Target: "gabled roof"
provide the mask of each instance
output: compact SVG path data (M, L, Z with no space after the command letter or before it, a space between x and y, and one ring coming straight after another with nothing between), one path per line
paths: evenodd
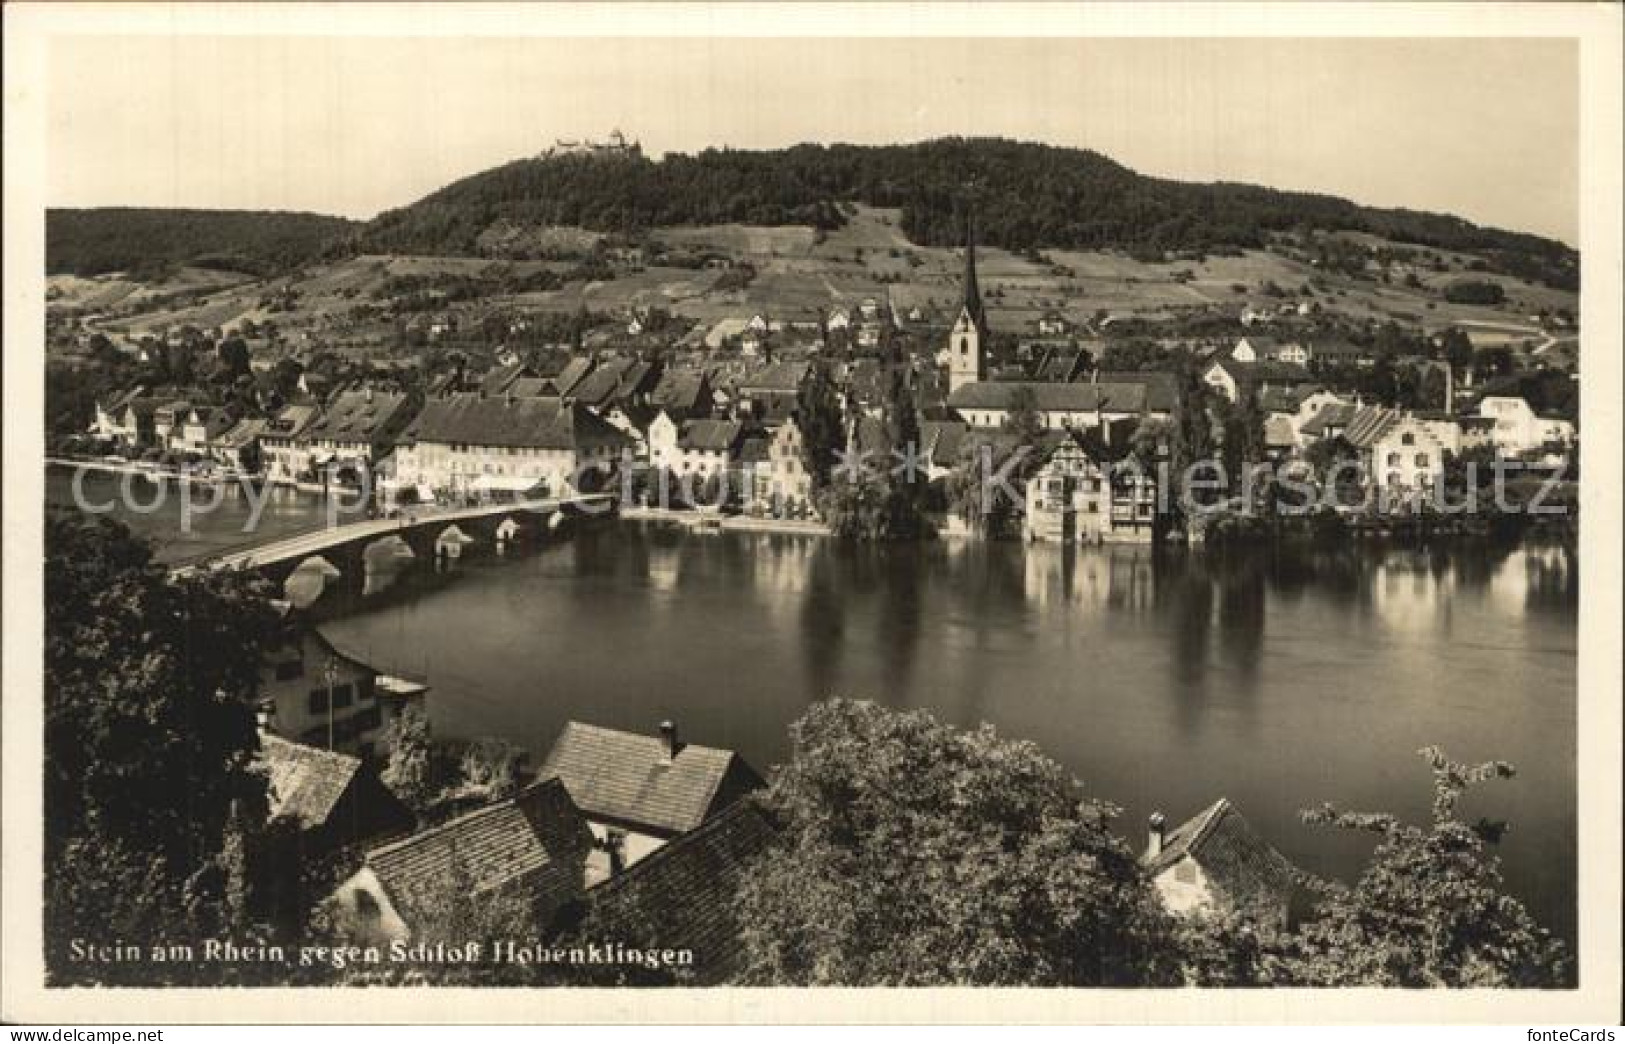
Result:
M626 435L579 403L564 407L557 399L508 397L485 398L475 393L430 400L407 428L404 437L418 441L486 446L575 449L587 446L617 446L625 443Z
M559 777L584 815L665 833L684 832L698 826L730 799L760 783L760 778L736 753L682 742L675 757L669 758L664 737L631 733L572 721L566 724L539 775Z
M220 435L216 443L222 448L239 448L248 445L260 437L268 422L261 418L247 418L238 422Z
M773 390L792 391L798 390L807 373L810 364L804 361L773 363L741 375L737 383L739 391Z
M516 361L508 364L495 366L480 379L479 390L488 395L497 395L507 391L514 381L524 377L535 377L535 373L522 361Z
M650 397L651 405L664 409L689 412L702 405L701 399L706 390L707 378L702 371L687 369L672 369L665 372Z
M1217 367L1222 369L1238 382L1280 382L1303 383L1309 380L1310 374L1304 367L1298 364L1267 360L1252 362L1241 362L1226 355L1215 359L1210 369Z
M681 449L711 452L727 452L738 442L744 426L736 421L717 419L696 419L682 422L677 444Z
M735 804L695 830L677 838L589 892L597 925L618 938L692 951L695 984L706 985L726 982L738 968L742 949L736 899L754 861L771 846L775 832L767 816L750 801Z
M1009 410L1012 397L1018 389L1031 389L1039 412L1089 412L1097 410L1104 412L1140 413L1146 410L1147 394L1145 385L1140 383L1066 383L1019 381L981 381L963 385L949 396L948 406L953 409Z
M384 886L392 902L409 912L427 897L439 895L454 880L479 895L504 885L531 883L551 871L573 879L578 889L585 857L592 843L590 830L558 779L545 779L510 797L366 854L365 861Z
M1259 406L1264 412L1295 413L1306 399L1324 389L1320 385L1306 382L1292 387L1272 386L1261 390L1258 395Z
M1145 411L1155 413L1171 413L1177 404L1179 391L1179 379L1176 374L1157 371L1102 371L1095 375L1095 381L1102 384L1139 384L1145 388Z
M270 788L270 816L289 816L305 830L324 825L361 768L361 760L349 755L292 742L270 734L260 736L262 758L268 772Z
M564 393L588 405L599 406L615 398L623 379L634 363L632 359L612 359L605 361L584 376Z
M343 442L360 442L371 441L382 436L391 422L406 405L407 398L403 393L370 391L363 389L343 392L332 400L318 418L302 434L307 439L330 439Z
M312 403L296 403L285 406L276 417L267 423L264 436L286 438L300 435L316 418L319 407Z
M1166 835L1161 852L1145 861L1148 874L1154 878L1187 857L1194 859L1222 899L1238 907L1262 903L1274 907L1285 907L1296 888L1297 870L1284 856L1260 836L1226 798L1222 798Z
M1301 431L1304 435L1317 438L1326 434L1328 430L1345 428L1358 408L1354 404L1338 402L1325 405L1301 427Z
M1361 407L1349 418L1343 435L1350 444L1362 449L1368 448L1380 440L1396 425L1403 419L1403 415L1398 411L1380 407Z

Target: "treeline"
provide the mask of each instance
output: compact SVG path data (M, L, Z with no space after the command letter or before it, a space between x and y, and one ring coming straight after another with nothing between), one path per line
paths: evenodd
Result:
M481 231L500 220L532 225L573 225L608 233L635 234L661 226L716 223L805 224L828 230L844 223L843 200L902 209L902 230L919 244L945 246L961 242L966 198L973 199L979 240L1019 252L1041 247L1127 250L1143 256L1268 246L1272 233L1309 228L1359 231L1424 246L1485 254L1501 269L1547 282L1577 284L1578 258L1568 246L1541 237L1481 227L1448 215L1366 207L1330 196L1227 183L1199 184L1144 177L1092 151L1002 140L953 138L899 146L803 145L772 151L710 150L653 161L643 158L561 157L514 162L448 185L415 204L383 213L356 236L357 247L378 252L473 254Z
M96 275L121 271L150 278L173 266L189 265L267 275L323 257L340 245L356 224L345 219L307 213L139 208L100 208L92 209L50 209L46 216L46 269L48 274Z

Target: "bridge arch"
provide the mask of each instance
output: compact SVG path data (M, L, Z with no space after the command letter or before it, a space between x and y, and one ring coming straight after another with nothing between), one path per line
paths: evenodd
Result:
M315 603L343 573L324 556L313 555L300 562L288 576L283 585L284 598L296 608L304 609Z
M474 543L475 539L454 522L440 531L435 540L434 548L436 559L453 560L461 557L465 547Z

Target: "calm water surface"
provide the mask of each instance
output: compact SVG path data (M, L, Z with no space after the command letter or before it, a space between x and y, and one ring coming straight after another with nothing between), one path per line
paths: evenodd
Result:
M1458 760L1507 759L1518 767L1517 779L1484 787L1467 811L1512 821L1501 850L1510 884L1546 924L1574 938L1577 561L1562 548L1382 550L1363 545L1329 553L1151 553L1143 548L1096 551L947 542L903 549L848 548L816 537L687 533L671 526L616 522L519 558L462 560L447 575L411 571L383 596L350 608L323 626L337 644L384 668L428 676L435 727L445 735L509 737L541 757L569 718L644 732L671 717L690 741L735 749L764 770L787 755L786 725L821 695L844 694L931 712L959 726L991 721L1003 735L1034 740L1099 795L1122 806L1121 832L1139 846L1146 815L1161 808L1177 822L1225 795L1290 858L1317 872L1351 876L1370 849L1368 839L1299 824L1297 810L1325 801L1422 820L1428 812L1429 777L1415 750L1437 742ZM288 500L278 517L291 529L320 523L320 500ZM240 532L191 536L190 542L238 542Z
M137 534L155 542L157 561L177 562L243 545L286 537L326 525L330 508L342 521L356 517L357 509L347 498L328 499L285 486L269 486L252 490L239 485L183 487L179 480L103 472L78 472L66 466L49 466L46 471L46 503L65 506L83 503L95 508L111 506L108 516L124 521ZM186 526L182 527L182 501L187 501Z

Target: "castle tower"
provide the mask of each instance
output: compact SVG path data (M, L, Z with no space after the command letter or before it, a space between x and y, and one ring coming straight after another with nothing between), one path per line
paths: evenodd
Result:
M984 352L988 331L985 312L979 291L976 272L974 239L971 222L967 216L966 229L964 292L963 304L949 336L949 395L965 385L986 379Z

